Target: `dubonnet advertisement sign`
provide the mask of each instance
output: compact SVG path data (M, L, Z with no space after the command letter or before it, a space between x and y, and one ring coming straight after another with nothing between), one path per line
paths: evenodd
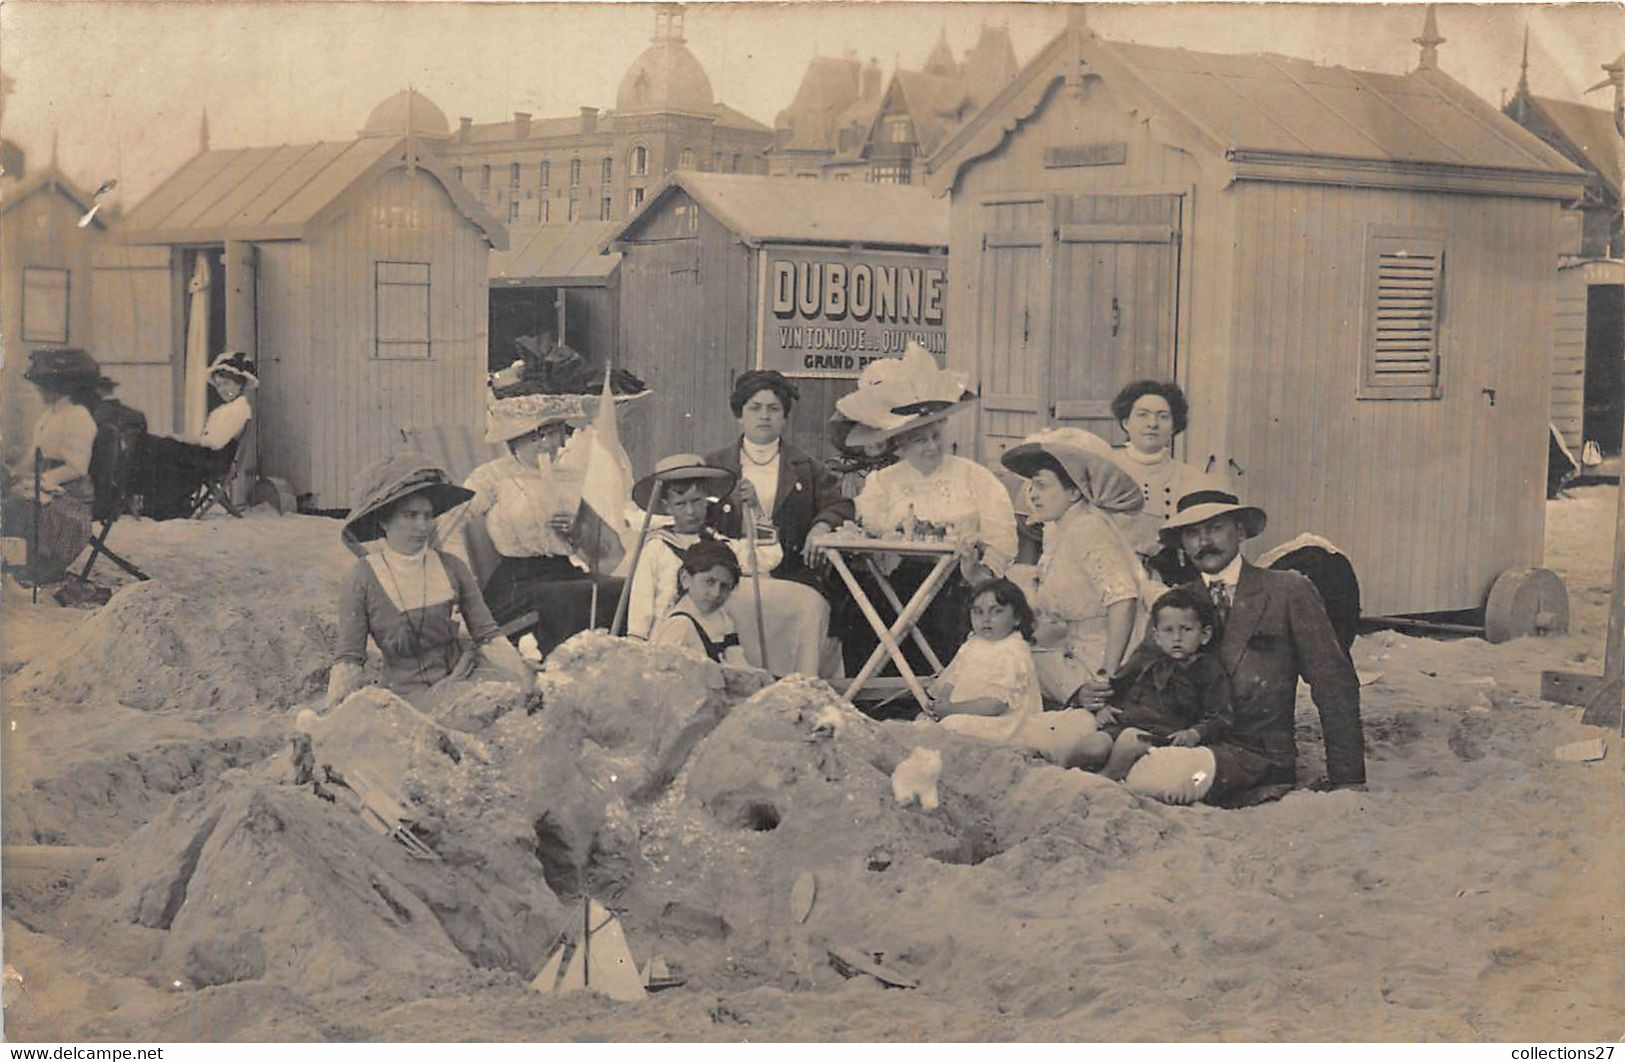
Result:
M801 377L857 377L866 363L880 358L900 356L910 340L918 341L941 361L945 353L946 256L939 254L767 247L763 251L765 258L759 302L758 366Z

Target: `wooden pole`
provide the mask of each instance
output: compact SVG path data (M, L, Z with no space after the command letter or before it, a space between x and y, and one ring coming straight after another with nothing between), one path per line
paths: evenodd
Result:
M31 604L37 604L40 536L40 527L43 509L41 501L43 458L42 450L37 446L33 453L33 493L31 509L30 539L26 570L29 576L30 586Z
M755 620L761 655L761 663L763 670L772 673L765 630L765 622L762 611L762 600L757 549L757 531L762 513L760 506L752 506L746 514L749 518L745 529L748 535L748 546L755 610Z
M1619 732L1625 737L1625 467L1617 484L1618 502L1614 540L1614 561L1603 675L1604 688L1613 682L1617 687L1614 697L1619 714ZM1618 172L1625 172L1625 52L1621 57L1602 68L1607 72L1614 91L1614 121L1616 132L1615 149ZM1620 208L1625 216L1625 196L1621 196Z
M664 481L658 478L655 481L637 540L634 545L628 568L628 572L609 632L612 636L623 633L628 611L632 587L637 568L649 529L653 513L660 503L663 493Z

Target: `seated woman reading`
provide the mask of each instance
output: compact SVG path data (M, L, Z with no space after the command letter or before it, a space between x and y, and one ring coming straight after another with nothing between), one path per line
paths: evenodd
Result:
M383 654L383 685L421 709L440 700L455 679L512 681L528 689L534 674L498 629L465 562L434 547L436 516L470 497L471 492L450 483L444 471L420 454L402 453L368 467L358 477L355 492L358 500L340 532L346 545L360 557L341 587L338 656L330 677L326 706L335 707L360 686L369 636ZM383 538L382 548L369 552L363 544ZM468 639L459 631L458 616L467 627Z
M190 516L190 500L209 476L225 472L226 448L237 442L253 415L246 393L259 385L246 352L229 352L217 356L209 367L209 382L221 401L207 416L202 433L194 438L149 435L145 440L134 492L142 497L142 514L158 521Z

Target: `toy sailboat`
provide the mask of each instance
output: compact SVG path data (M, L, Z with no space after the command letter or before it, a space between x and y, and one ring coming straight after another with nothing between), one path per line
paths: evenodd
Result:
M586 988L618 1001L637 1001L646 997L644 984L631 954L618 919L595 900L583 897L580 936L575 942L563 941L555 948L541 971L531 983L531 988L545 994L564 994Z

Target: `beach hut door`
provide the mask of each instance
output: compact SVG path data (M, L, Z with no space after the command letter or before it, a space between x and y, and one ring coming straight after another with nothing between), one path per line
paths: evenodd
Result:
M1140 378L1173 379L1175 368L1177 303L1182 197L1177 195L1076 195L1058 197L1051 303L1054 307L1049 364L1050 423L1083 428L1118 444L1124 438L1110 411L1110 400L1123 385Z
M1035 195L988 199L981 202L983 238L977 275L979 387L979 458L996 470L1001 453L1044 425L1047 417L1047 350L1050 279L1054 246L1053 196Z

